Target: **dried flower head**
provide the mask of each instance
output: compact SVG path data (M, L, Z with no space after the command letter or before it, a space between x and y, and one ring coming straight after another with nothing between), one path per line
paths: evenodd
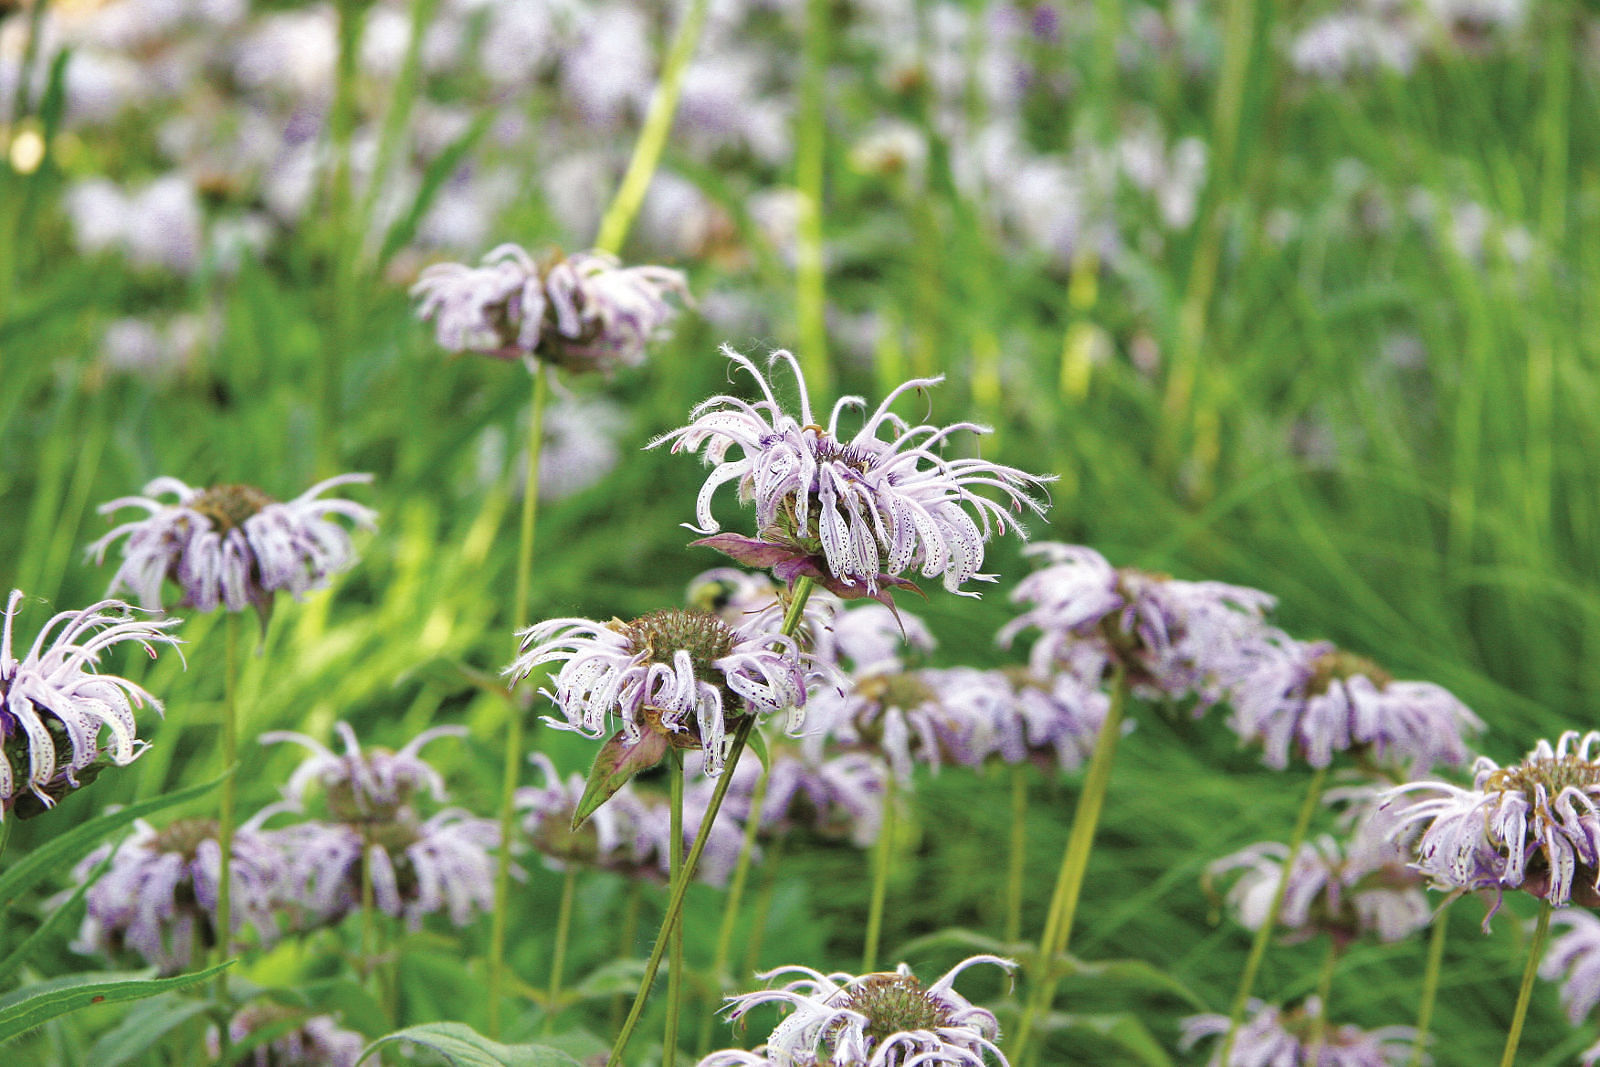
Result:
M278 1028L295 1021L293 1028L263 1045L258 1045L242 1059L235 1061L248 1067L356 1067L368 1041L361 1033L341 1027L332 1014L305 1015L304 1011L266 1000L257 1000L240 1009L229 1021L230 1042L237 1049L259 1031L269 1027ZM214 1026L206 1034L207 1049L215 1062L221 1062L222 1052L219 1036Z
M1318 997L1309 997L1301 1007L1286 1009L1251 999L1248 1017L1239 1028L1227 1067L1294 1067L1310 1063L1316 1020L1322 1011ZM1352 1025L1326 1026L1316 1067L1397 1067L1410 1061L1416 1037L1415 1027L1393 1026L1366 1031ZM1231 1027L1227 1015L1205 1014L1183 1020L1180 1047L1187 1050L1206 1037L1225 1035ZM1220 1046L1207 1062L1209 1067L1222 1067ZM1431 1058L1424 1055L1423 1063L1432 1063Z
M622 268L614 256L598 251L549 257L542 265L516 244L502 244L487 254L478 268L450 262L427 267L411 293L420 298L419 317L434 320L440 346L455 352L471 351L506 358L539 359L574 372L612 370L641 363L647 346L676 314L667 296L688 300L687 286L682 272L655 266Z
M737 1020L759 1004L776 1003L793 1009L755 1053L736 1050L716 1052L700 1061L699 1067L796 1067L825 1064L831 1067L958 1067L981 1067L991 1061L1005 1067L1008 1062L998 1046L998 1024L993 1014L970 1003L953 989L954 978L973 965L990 963L1010 971L1017 965L996 956L978 955L962 961L929 987L924 987L903 963L894 971L855 976L841 973L826 975L802 966L782 967L758 976L766 980L789 975L801 975L784 986L728 998L729 1020Z
M1423 774L1434 765L1462 766L1470 756L1463 736L1480 732L1484 725L1464 704L1442 687L1427 682L1397 681L1371 661L1338 649L1329 642L1300 642L1281 636L1253 660L1253 666L1232 686L1233 728L1247 741L1260 741L1268 766L1286 768L1292 749L1314 767L1328 766L1335 752L1355 748L1384 766L1407 765L1411 774Z
M111 865L88 889L86 913L75 949L115 956L128 949L165 973L178 973L206 955L217 943L216 914L221 856L214 819L181 819L158 831L142 820L135 821L135 832L117 849L107 842L88 854L74 869L74 878L82 883L110 856ZM235 934L248 923L265 946L278 934L272 911L278 900L287 861L274 836L257 828L258 817L235 830L230 867L230 923Z
M1027 550L1045 564L1018 583L1011 599L1031 606L997 633L997 640L1005 645L1029 627L1040 631L1030 654L1030 665L1038 676L1066 669L1095 685L1120 663L1134 688L1168 700L1198 697L1204 706L1221 699L1230 683L1248 669L1275 632L1263 621L1276 599L1258 590L1216 582L1189 582L1130 568L1113 568L1101 554L1084 546L1044 543Z
M786 584L808 574L836 595L888 600L887 588L911 585L902 575L917 568L924 577L942 576L946 589L958 593L969 580L993 580L980 573L985 541L1010 523L1005 507L974 491L981 486L996 490L1016 509L1042 514L1046 505L1033 495L1049 480L975 458L945 459L936 451L956 432L988 433L988 429L973 423L912 426L889 409L907 391L925 389L942 379L915 379L895 389L850 438L841 437L840 419L847 412L867 409L862 397L843 397L835 404L826 427L817 424L797 361L788 352L776 352L771 360L789 365L800 388L800 414L786 415L756 364L725 346L726 355L754 378L764 398L752 403L730 395L715 396L694 408L690 424L657 438L651 446L670 442L673 451L701 452L714 469L698 495L696 531L709 536L697 543L720 549L745 565L768 568ZM722 533L709 507L715 489L736 481L741 501L755 503L757 538Z
M1519 888L1560 907L1575 903L1600 907L1600 807L1600 764L1590 755L1600 740L1600 730L1581 736L1572 730L1562 734L1554 747L1542 739L1521 763L1502 768L1485 756L1474 763L1474 783L1470 790L1436 781L1412 782L1388 792L1389 803L1413 793L1438 794L1411 804L1397 820L1397 835L1418 824L1424 827L1417 848L1416 867L1442 887L1464 890Z
M124 536L123 560L111 583L111 592L125 587L138 596L144 608L161 609L163 581L170 579L181 587L184 605L203 611L256 609L265 619L277 591L286 590L296 597L325 585L329 576L351 567L357 559L347 530L332 518L340 515L362 529L375 529L376 512L355 502L338 498L318 499L323 492L340 485L371 482L370 474L346 474L321 481L291 501L279 502L249 485L220 485L198 490L170 477L157 478L144 487L144 495L119 498L103 505L97 510L106 516L125 507L145 508L147 517L117 526L87 549L96 563L102 563L111 544ZM167 493L177 497L172 504L155 499Z
M521 632L521 654L505 672L515 681L527 678L541 663L562 662L551 697L566 719L545 718L550 725L598 738L605 736L612 715L622 719L621 736L627 744L655 746L650 766L665 754L666 746L705 750L707 774L719 774L730 743L727 719L734 715L765 715L788 711L790 730L798 728L805 704L810 659L793 639L769 632L759 625L739 631L714 614L673 609L653 612L629 622L598 623L573 617L546 621Z
M0 819L15 807L20 818L52 807L62 795L92 779L100 769L102 727L111 731L106 754L113 765L125 765L135 759L143 743L136 736L134 709L148 703L159 712L162 704L141 687L125 678L95 672L103 652L123 642L137 642L154 658L156 644L177 645L178 639L165 631L179 624L179 619L143 620L130 617L128 606L116 600L104 600L81 610L56 613L39 632L29 650L20 659L15 656L13 626L24 594L12 591L0 627Z

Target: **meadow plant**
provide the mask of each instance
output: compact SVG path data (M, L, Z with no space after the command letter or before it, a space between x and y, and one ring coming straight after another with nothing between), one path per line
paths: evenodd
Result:
M1350 1025L1327 1027L1321 1021L1322 1007L1315 997L1294 1008L1286 1008L1251 1000L1249 1018L1239 1030L1226 1062L1219 1047L1207 1061L1208 1067L1396 1067L1411 1062L1416 1031L1408 1026L1391 1026L1369 1031ZM1230 1033L1230 1020L1221 1014L1203 1014L1183 1021L1182 1048L1190 1049L1207 1037ZM1426 1055L1421 1062L1432 1063Z
M360 1032L342 1027L334 1016L329 1014L312 1014L270 1001L261 1000L247 1005L232 1016L228 1023L231 1045L241 1047L260 1031L278 1031L293 1022L292 1028L255 1047L236 1061L246 1067L356 1067L368 1041ZM223 1054L220 1036L213 1027L207 1034L207 1052L219 1061Z
M1585 910L1568 909L1552 917L1552 924L1566 928L1565 932L1554 938L1540 966L1539 975L1549 981L1560 983L1560 1000L1572 1024L1579 1027L1600 1001L1600 918ZM1600 1060L1600 1042L1582 1053L1583 1066L1588 1067Z

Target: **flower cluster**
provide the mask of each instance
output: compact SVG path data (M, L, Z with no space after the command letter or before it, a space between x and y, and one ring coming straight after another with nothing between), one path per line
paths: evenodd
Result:
M1312 1063L1313 1032L1322 1009L1317 997L1309 997L1301 1007L1290 1010L1252 1000L1249 1006L1250 1016L1240 1025L1227 1065L1222 1064L1220 1046L1207 1062L1208 1067L1289 1067ZM1366 1031L1352 1025L1326 1026L1315 1067L1397 1067L1410 1061L1417 1030L1407 1026L1392 1026ZM1181 1046L1188 1050L1205 1037L1226 1035L1231 1027L1229 1017L1219 1014L1205 1014L1185 1019Z
M1600 1003L1600 919L1588 911L1571 909L1552 916L1551 923L1567 927L1566 932L1552 941L1540 966L1539 975L1547 980L1561 982L1560 997L1572 1025L1579 1025ZM1600 1057L1600 1042L1582 1053L1583 1067L1591 1067Z
M993 1013L973 1005L953 989L954 979L970 966L991 963L1009 971L1016 965L997 956L977 955L961 962L930 986L924 987L904 963L894 971L855 976L839 973L825 975L804 966L782 967L759 976L765 980L798 974L782 986L728 998L728 1016L736 1021L760 1004L777 1003L791 1010L756 1051L724 1050L703 1058L698 1067L778 1067L825 1063L835 1067L885 1067L892 1065L979 1067L992 1061L1004 1067L1008 1062L998 1046L999 1028Z
M102 563L111 544L124 537L123 560L111 582L111 593L126 587L149 609L163 607L162 584L170 579L182 589L182 604L204 611L256 609L265 618L276 592L284 589L296 597L325 585L329 576L351 567L356 560L348 531L332 518L339 515L362 529L375 529L376 513L350 500L320 497L329 489L346 484L371 482L370 474L347 474L323 480L292 500L279 503L254 486L231 484L197 490L172 477L157 478L144 487L143 495L118 498L97 509L107 515L127 507L144 508L147 516L118 526L88 547L95 562ZM157 498L169 494L177 498L170 504Z
M253 1049L246 1058L236 1061L249 1067L356 1067L368 1040L360 1033L340 1026L334 1016L326 1014L305 1016L301 1011L261 999L246 1006L233 1015L228 1024L231 1045L238 1047L266 1028L280 1028L294 1020L294 1027L270 1041ZM207 1048L215 1062L221 1062L222 1050L219 1036L214 1028L207 1033Z
M143 743L137 738L134 709L149 704L159 712L163 705L134 681L95 671L104 652L124 642L139 643L153 658L156 645L177 645L178 639L166 631L180 623L178 619L145 620L130 616L128 606L117 600L105 600L80 610L57 613L43 626L25 655L17 657L13 623L25 596L18 590L11 593L0 626L0 819L15 808L20 817L40 812L99 773L102 729L111 733L105 754L113 765L126 765L136 757Z
M726 348L726 355L754 379L763 397L753 403L731 395L716 396L695 407L689 424L655 439L651 446L670 443L673 451L701 452L713 471L700 491L695 514L703 541L747 565L768 569L787 584L807 575L840 597L889 600L886 589L911 585L902 575L917 569L925 578L942 577L946 590L959 593L969 580L994 580L980 573L987 539L1010 524L1006 508L974 490L980 486L996 490L1016 509L1043 513L1046 505L1033 495L1049 480L976 458L944 459L937 450L955 432L988 433L987 428L971 423L913 426L889 410L901 395L936 384L940 379L916 379L899 386L869 415L862 397L843 397L835 405L825 427L817 422L796 359L782 350L771 358L792 368L800 390L800 415L786 414L761 370L745 356ZM709 506L716 488L736 482L740 500L755 505L757 538L722 532ZM840 418L851 410L864 412L864 424L849 438L841 436Z
M504 243L488 253L478 268L456 263L437 264L424 270L412 293L420 298L419 316L434 320L440 346L454 352L470 351L507 358L540 359L573 372L612 370L641 363L647 344L658 336L676 312L666 297L688 298L683 273L658 266L622 268L614 256L597 251L554 257L540 265L520 246Z

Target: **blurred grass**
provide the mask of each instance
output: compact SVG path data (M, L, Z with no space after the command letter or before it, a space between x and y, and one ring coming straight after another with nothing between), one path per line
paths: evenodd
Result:
M1595 726L1600 673L1600 394L1592 294L1597 290L1600 133L1593 62L1579 51L1575 8L1534 8L1536 50L1433 57L1413 71L1338 84L1291 82L1265 23L1238 83L1239 152L1191 228L1092 271L1094 299L1070 303L1066 269L1008 246L944 171L936 135L926 191L898 194L849 171L839 130L825 137L830 302L883 315L876 367L837 353L830 369L845 390L876 396L906 374L948 374L930 401L935 420L980 417L997 425L986 456L1062 475L1046 536L1090 543L1118 562L1249 584L1279 595L1281 622L1298 636L1327 636L1394 669L1451 686L1491 725L1483 749L1503 761L1564 729ZM430 748L464 806L486 813L494 793L495 737L508 705L427 664L452 658L493 673L513 656L506 601L516 540L510 481L475 481L475 440L490 425L516 442L526 383L518 367L439 355L400 290L366 273L344 283L359 317L331 352L325 264L311 256L246 263L236 277L170 283L71 255L58 217L31 207L0 334L0 579L65 608L99 598L111 571L83 565L81 548L105 529L93 507L167 473L193 483L240 480L293 496L321 474L314 442L325 431L338 468L374 471L382 529L333 592L283 604L243 682L246 736L289 727L324 737L340 718L374 741L397 743L432 720L468 722L472 740ZM1244 935L1214 917L1197 884L1202 867L1231 848L1286 833L1302 784L1234 751L1215 721L1170 721L1147 710L1122 752L1084 897L1079 953L1151 958L1220 1009L1244 957ZM599 485L542 510L535 614L630 615L677 600L688 577L718 560L683 546L700 470L682 457L634 451L727 382L720 341L750 350L793 343L796 293L781 262L759 257L751 273L771 331L729 339L690 315L646 367L609 386L629 411L625 461ZM946 771L919 787L917 828L891 891L887 946L951 925L998 931L992 843L1006 832L1006 780ZM221 675L213 619L186 622L187 672L172 658L120 663L168 703L145 758L14 834L17 851L107 803L152 794L212 773ZM1441 1064L1490 1062L1510 1013L1527 909L1513 899L1487 938L1472 901L1453 906L1438 1020ZM855 957L868 886L861 853L813 844L786 853L760 962L844 963ZM169 385L105 374L95 357L107 321L151 304L220 310L223 337L203 362ZM1092 72L1070 115L1049 114L1035 133L1046 142L1153 109L1171 137L1211 129L1208 100L1171 71L1123 71L1105 59L1067 55ZM1424 955L1421 943L1354 952L1334 983L1335 1014L1371 1025L1409 1021ZM1005 591L1025 567L1014 544L996 544L989 565L1006 579L978 604L938 594L915 606L942 637L941 662L999 662L987 638L1006 616ZM450 987L483 937L476 929L406 952L414 1016L482 1020L471 990ZM1025 931L1037 931L1075 792L1071 782L1035 785ZM586 876L568 974L581 975L616 952L608 927L623 907L615 880ZM537 986L560 879L531 861L511 960ZM1539 987L1525 1045L1529 1063L1555 1063L1574 1050L1548 985ZM745 176L718 173L669 143L666 156L749 230ZM1259 989L1272 997L1307 993L1319 947L1273 950ZM919 109L867 80L850 99L827 101L832 123L893 111L921 123ZM1061 390L1065 330L1080 321L1108 340L1111 354ZM267 751L241 782L242 812L272 800L299 752ZM533 197L504 236L536 246L561 234ZM48 167L24 183L8 173L7 204L50 202L61 178ZM582 739L540 728L533 739L568 770L586 763ZM1050 1062L1116 1063L1113 1048L1060 1041ZM1470 200L1490 219L1480 249L1454 246ZM742 283L716 264L688 264L696 294ZM1128 1007L1122 992L1069 987L1073 1009ZM1169 1044L1181 1006L1158 999L1137 1005ZM714 926L717 895L695 891L689 928ZM1129 358L1147 337L1166 358L1152 374ZM81 1044L70 1027L40 1044L68 1058ZM575 1015L605 1034L605 1001ZM335 382L326 415L309 383ZM1096 17L1120 24L1124 6L1105 0ZM48 616L32 606L25 633Z

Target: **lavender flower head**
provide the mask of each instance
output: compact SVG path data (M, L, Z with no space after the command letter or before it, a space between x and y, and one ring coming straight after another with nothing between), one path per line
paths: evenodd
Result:
M162 704L139 685L115 675L96 673L101 654L122 642L137 642L154 658L156 644L177 645L178 639L165 631L177 625L181 619L141 620L127 616L127 604L109 599L80 610L58 613L45 624L24 656L15 656L13 627L24 593L12 591L0 625L0 818L17 806L20 818L52 807L61 796L99 774L101 728L110 729L109 760L123 766L136 758L144 743L137 738L134 709L148 703L159 712Z
M1315 768L1329 765L1334 752L1358 747L1382 765L1407 764L1412 775L1426 773L1433 765L1462 766L1470 757L1463 735L1481 732L1484 725L1464 704L1443 688L1428 682L1397 681L1370 661L1340 650L1328 642L1299 642L1282 635L1232 687L1233 727L1243 739L1261 741L1268 766L1286 768L1293 749Z
M996 956L978 955L960 962L931 986L924 987L903 963L894 971L855 976L841 973L826 975L803 966L782 967L758 976L765 980L790 975L801 976L780 987L728 998L728 1016L735 1021L760 1004L776 1003L793 1009L756 1051L724 1050L705 1057L697 1067L796 1067L821 1063L834 1067L980 1067L991 1062L1008 1067L1008 1062L998 1046L999 1028L994 1014L969 1002L952 988L955 978L966 969L977 964L994 964L1010 972L1017 965Z
M1396 834L1422 825L1415 866L1441 887L1464 890L1519 888L1562 908L1574 902L1587 907L1600 906L1600 807L1600 765L1591 754L1600 739L1600 730L1580 735L1568 730L1553 747L1544 739L1518 764L1502 768L1485 756L1474 763L1474 782L1470 790L1434 780L1408 783L1386 793L1386 804L1415 793L1434 794L1409 805L1396 820Z
M666 297L689 298L683 273L659 266L621 267L615 257L600 251L552 256L542 265L516 244L503 244L487 254L478 268L450 262L426 268L411 293L420 298L419 317L434 320L439 345L453 352L469 351L505 358L540 359L573 372L613 370L642 363L647 345L659 335L676 312Z
M648 807L628 782L576 829L571 825L586 788L583 776L574 774L563 780L547 755L533 752L528 759L542 772L545 785L519 788L513 796L521 832L552 867L563 870L572 865L613 871L631 877L654 876L658 866L651 851L651 840L639 829L649 820Z
M988 672L967 668L953 668L881 673L858 678L843 690L820 689L812 698L815 727L807 733L803 742L811 759L820 759L824 744L837 744L849 750L881 753L902 783L910 780L915 762L923 762L936 770L946 762L978 768L998 748L998 724L991 708L994 680Z
M855 847L866 848L876 841L882 825L884 806L891 770L880 756L867 752L850 752L826 756L773 751L767 791L760 813L762 832L772 836L800 826L827 838L847 838ZM737 794L730 790L728 809L747 821L752 801L749 788Z
M997 633L997 641L1007 645L1024 629L1040 631L1030 653L1030 665L1038 676L1065 668L1095 686L1120 663L1136 690L1176 700L1198 695L1203 707L1222 699L1228 684L1251 665L1275 632L1263 621L1276 599L1261 591L1217 582L1190 582L1128 568L1114 568L1100 553L1086 547L1047 542L1028 549L1045 564L1018 583L1011 599L1031 606Z
M1560 997L1571 1023L1577 1027L1600 1003L1600 917L1582 909L1570 909L1552 916L1552 925L1568 927L1566 932L1554 937L1540 965L1539 974L1544 980L1561 982Z
M329 809L339 821L354 822L391 817L397 810L409 804L413 795L426 787L436 802L446 799L442 776L417 755L423 746L439 736L466 736L465 726L439 726L423 731L397 752L375 747L363 753L353 730L342 721L335 726L346 746L342 757L306 734L288 731L271 731L261 734L261 743L295 742L313 753L294 771L284 789L285 796L297 805L302 805L312 782L322 786Z
M825 428L816 421L796 359L786 351L775 352L771 362L789 365L801 391L799 416L784 413L762 371L748 358L725 347L725 354L754 378L764 398L753 403L730 395L715 396L693 409L690 424L657 438L651 446L670 442L673 451L701 452L713 470L698 495L695 530L707 536L697 543L717 548L745 565L771 569L777 578L792 585L800 576L811 576L825 588L844 598L870 597L888 602L886 587L910 586L904 574L917 568L925 578L942 576L945 589L968 595L961 587L970 580L994 580L980 573L985 542L1009 523L1006 507L974 491L978 487L994 488L1016 509L1043 514L1046 505L1033 495L1049 480L975 458L943 459L936 450L957 431L990 432L975 423L913 426L888 410L900 395L936 384L940 378L910 380L893 391L850 438L842 438L839 423L845 412L867 409L863 397L843 397L835 404ZM757 538L721 532L709 506L716 488L735 481L741 501L756 506Z
M229 1021L230 1042L237 1048L257 1032L268 1027L278 1027L298 1018L298 1025L270 1042L256 1047L244 1059L235 1061L249 1067L355 1067L368 1042L361 1033L341 1027L333 1016L328 1014L305 1016L295 1009L269 1001L256 1001L239 1010ZM207 1049L215 1062L221 1062L222 1048L215 1027L208 1030L206 1039Z
M1316 1019L1322 1012L1319 998L1312 996L1299 1008L1288 1010L1253 999L1249 1003L1249 1015L1238 1030L1227 1067L1296 1067L1309 1063ZM1315 1067L1397 1067L1410 1061L1416 1036L1415 1027L1392 1026L1366 1031L1352 1025L1327 1026ZM1226 1035L1231 1025L1228 1016L1221 1014L1203 1014L1183 1020L1180 1047L1187 1050L1206 1037ZM1223 1067L1220 1045L1207 1062L1208 1067ZM1432 1063L1431 1057L1424 1056L1423 1063Z
M994 718L995 754L1010 765L1032 762L1047 770L1052 767L1069 772L1078 770L1089 759L1110 706L1110 697L1104 690L1088 685L1073 672L1058 672L1041 677L1027 668L985 672L987 686L980 685L974 695Z
M1325 834L1301 847L1290 871L1278 922L1293 940L1303 940L1325 931L1341 945L1369 935L1383 942L1400 941L1428 925L1432 913L1419 877L1407 868L1397 850L1389 849L1391 862L1376 866L1371 859L1382 854L1359 839L1346 846ZM1206 880L1241 870L1226 898L1238 922L1248 930L1260 930L1282 878L1288 848L1274 841L1253 845L1209 865Z
M800 728L812 658L792 639L766 630L761 616L745 629L736 630L714 614L664 609L627 622L598 623L574 617L542 622L520 633L522 653L505 672L515 681L527 678L541 663L561 662L553 692L546 692L566 718L545 717L545 723L596 738L605 736L612 715L623 720L620 735L626 744L658 747L653 766L668 746L705 750L707 774L719 775L729 747L728 719L736 715L767 715L788 711L790 732Z
M329 576L349 568L357 561L348 531L332 518L343 517L361 529L375 529L376 512L352 501L319 496L335 486L372 481L369 474L346 474L321 481L291 501L278 502L250 485L220 485L198 490L170 477L157 478L144 487L144 495L119 498L98 508L106 516L127 506L147 510L147 517L119 525L87 548L96 563L102 563L112 543L125 536L122 562L111 583L111 593L125 587L137 595L145 608L161 609L163 581L171 579L181 587L184 605L208 612L221 606L232 612L254 607L265 619L277 591L286 590L296 597L325 585ZM177 498L172 504L156 498L168 493Z
M97 952L113 956L130 949L167 975L185 970L217 944L216 913L221 857L215 820L183 818L158 831L142 820L136 820L134 833L116 850L107 842L88 854L74 869L74 879L84 882L109 855L112 864L87 891L87 912L74 948L82 953ZM278 934L273 915L287 861L272 835L258 830L259 816L238 828L233 839L230 873L231 890L230 923L235 934L248 922L265 946Z

